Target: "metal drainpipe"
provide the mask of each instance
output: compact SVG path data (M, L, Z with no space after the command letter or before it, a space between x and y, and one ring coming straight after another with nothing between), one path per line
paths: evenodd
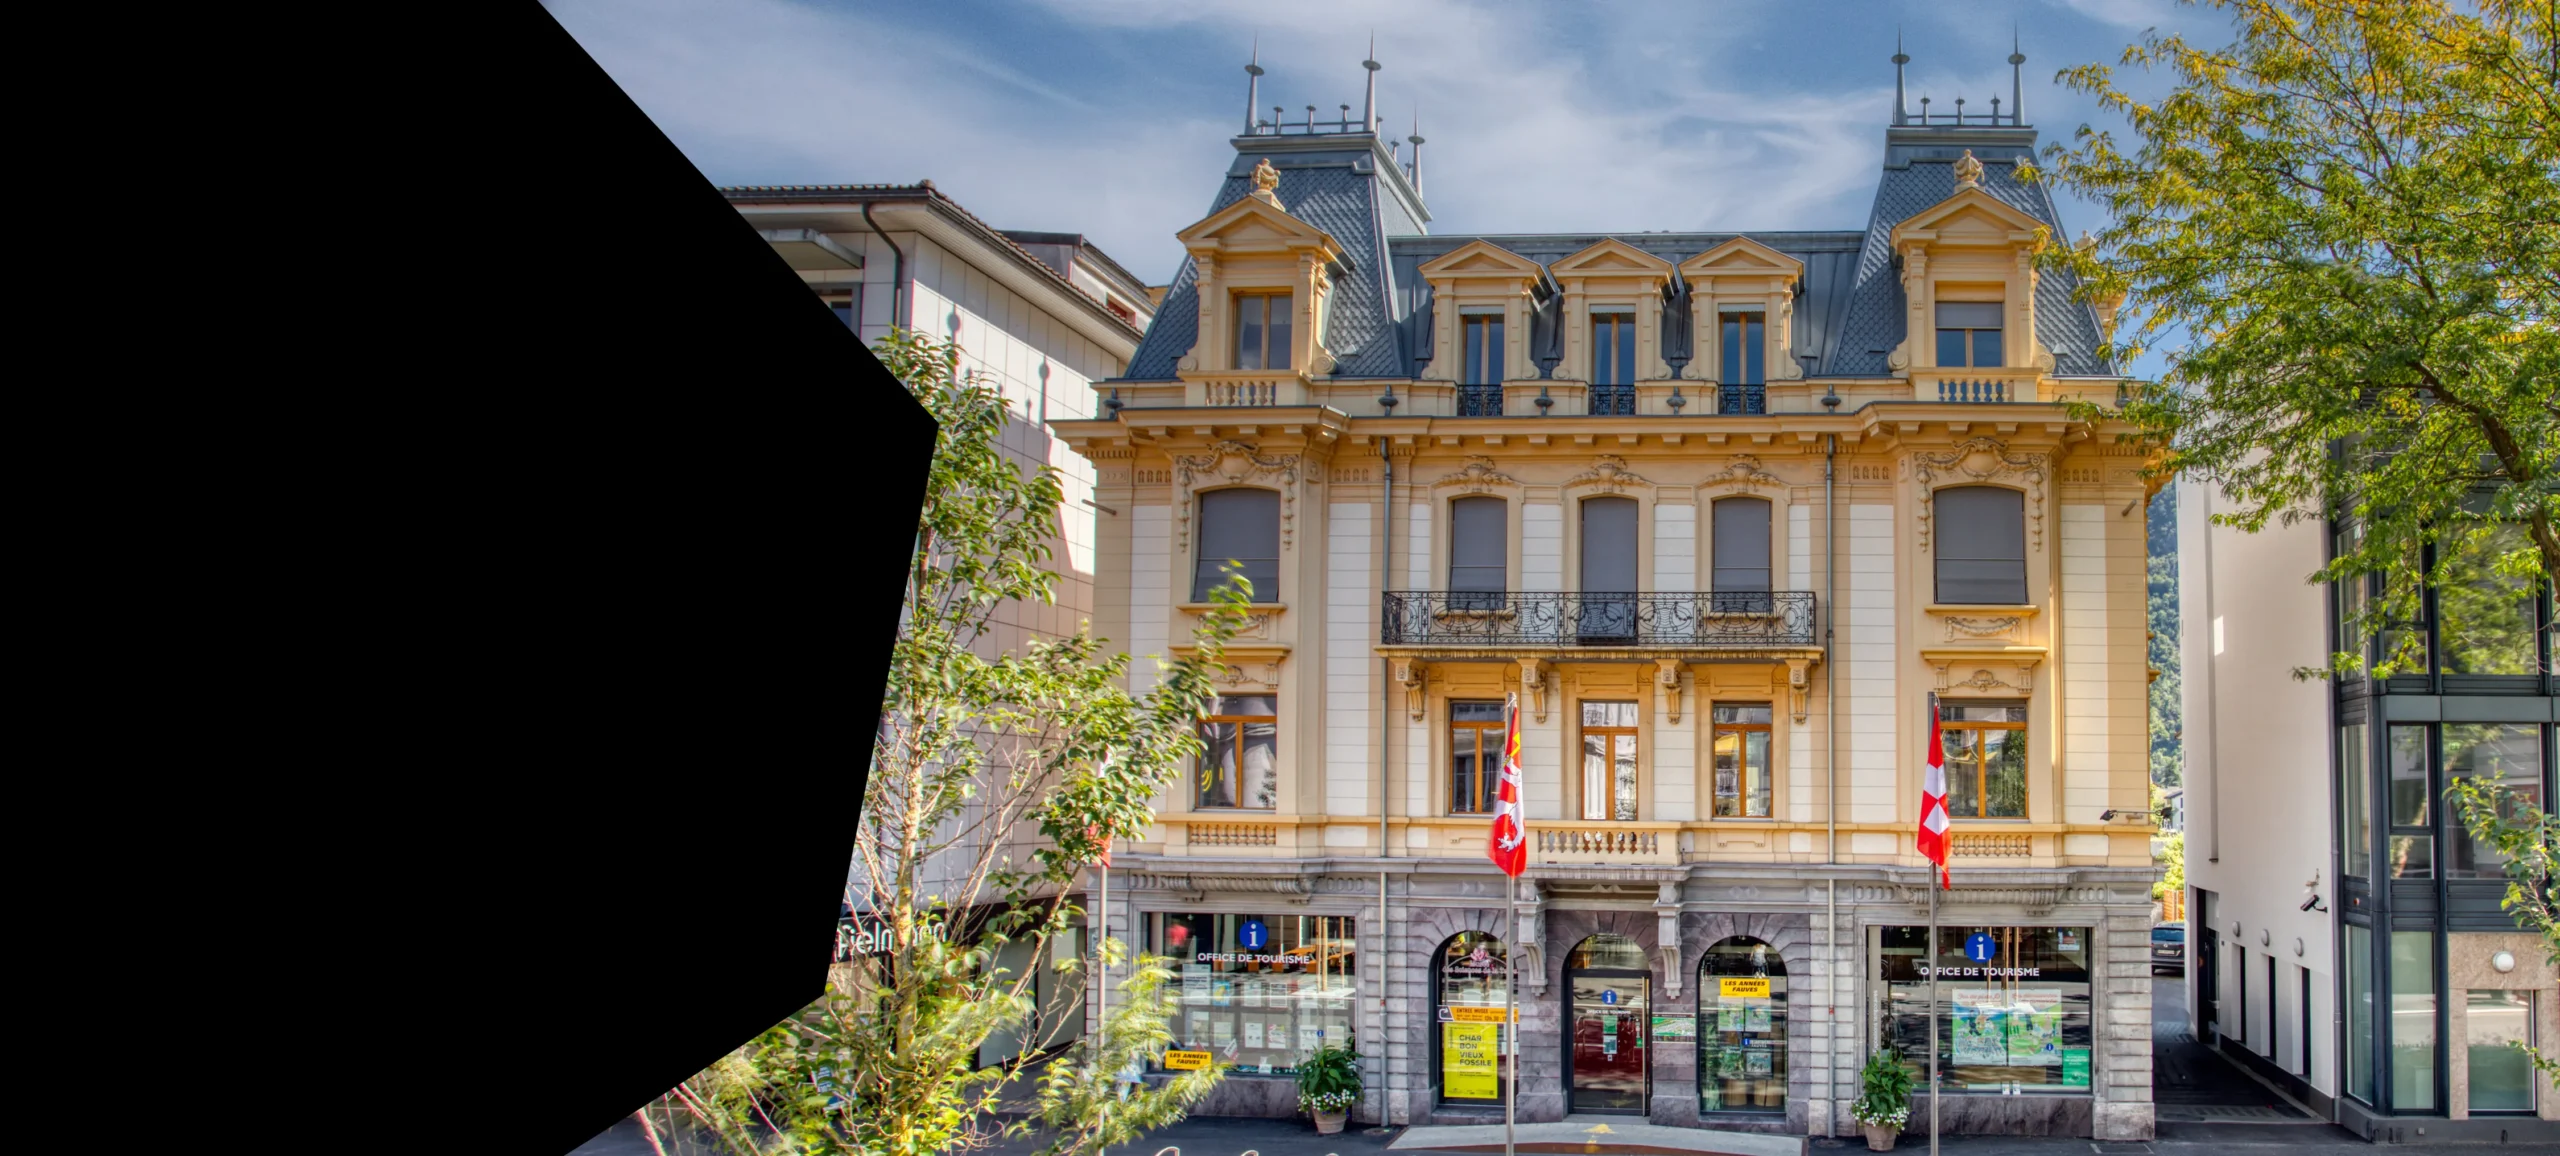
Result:
M1380 962L1375 972L1380 992L1380 1033L1383 1038L1388 1032L1388 1014L1386 966L1388 928L1388 874L1384 865L1389 853L1388 811L1391 799L1388 772L1393 685L1392 660L1382 656L1379 770L1380 794L1380 849L1378 941ZM1386 437L1382 433L1378 443L1383 471L1383 484L1379 600L1383 616L1383 594L1391 577L1394 510L1394 489L1392 459ZM1386 1071L1380 1070L1377 1130L1390 1128ZM1382 1039L1378 1053L1382 1066L1388 1050Z
M1826 919L1824 944L1830 956L1825 977L1826 1018L1831 1029L1824 1081L1826 1113L1823 1136L1836 1135L1837 1045L1839 1034L1837 1015L1838 971L1837 934L1836 719L1834 632L1832 625L1837 613L1834 513L1834 486L1836 434L1826 435L1824 481L1825 517L1825 568L1826 572L1824 654L1826 738L1826 820L1830 876L1826 884Z
M872 216L872 203L865 201L861 214L866 223L892 250L894 257L892 292L893 296L891 328L907 328L903 307L907 296L906 270L903 252L876 223ZM858 335L860 319L856 318L856 327Z

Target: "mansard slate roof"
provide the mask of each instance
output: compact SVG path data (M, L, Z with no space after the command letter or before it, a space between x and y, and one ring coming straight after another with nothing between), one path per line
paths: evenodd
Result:
M1341 151L1274 154L1278 197L1289 213L1335 237L1344 247L1347 272L1337 272L1328 333L1337 361L1335 378L1414 378L1428 361L1431 289L1417 271L1422 263L1479 239L1546 266L1609 237L1676 264L1739 236L1747 236L1804 263L1803 285L1794 312L1793 347L1817 352L1816 377L1875 377L1887 375L1886 355L1903 340L1907 312L1889 234L1898 223L1954 195L1953 162L1969 147L1983 164L1982 191L2052 227L2052 243L2068 242L2046 189L2016 178L2013 164L2032 155L2033 129L1891 130L1875 199L1863 231L1589 233L1525 235L1429 235L1382 180L1403 180L1378 171L1366 134L1349 134ZM2072 298L2078 282L2068 272L2042 271L2036 296L2038 338L2055 353L2057 375L2113 376L2118 370L2096 354L2100 342L2094 310ZM1185 258L1122 381L1174 381L1176 364L1197 339L1196 267ZM1207 212L1212 214L1251 192L1250 169L1262 156L1252 138L1238 139L1239 152Z

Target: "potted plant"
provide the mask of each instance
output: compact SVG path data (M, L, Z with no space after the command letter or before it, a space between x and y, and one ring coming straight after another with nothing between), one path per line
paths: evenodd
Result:
M1861 1071L1862 1093L1853 1106L1853 1116L1861 1125L1872 1151L1890 1151L1911 1112L1912 1076L1895 1050L1887 1046L1873 1053Z
M1344 1127L1348 1111L1361 1098L1362 1086L1357 1054L1348 1046L1324 1045L1298 1064L1299 1108L1313 1116L1319 1134L1338 1134Z

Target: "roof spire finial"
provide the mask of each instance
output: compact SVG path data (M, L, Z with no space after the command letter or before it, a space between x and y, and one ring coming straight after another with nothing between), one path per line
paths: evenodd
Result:
M1374 134L1378 128L1375 94L1377 75L1382 66L1375 58L1375 36L1373 31L1370 38L1369 52L1362 62L1364 69L1368 71L1367 90L1364 106L1364 131Z
M1905 97L1904 80L1904 67L1910 59L1903 51L1901 30L1897 27L1896 54L1891 58L1896 67L1896 99L1893 123L1899 125L1908 123L1908 105Z
M1247 115L1245 125L1245 134L1252 135L1255 131L1255 112L1258 105L1258 80L1265 72L1258 64L1258 33L1254 38L1251 57L1245 70L1249 74ZM1274 127L1276 132L1278 118L1275 116Z
M1984 167L1968 147L1964 152L1961 158L1954 162L1953 168L1957 192L1978 188L1981 175Z
M1408 139L1413 146L1409 176L1417 197L1421 194L1422 188L1419 159L1424 138L1419 131L1419 114L1417 105L1415 109L1412 134Z
M2023 100L2022 66L2026 59L2019 47L2017 29L2013 22L2013 51L2007 61L2013 65L2013 93L2010 116L2012 124L2023 126Z

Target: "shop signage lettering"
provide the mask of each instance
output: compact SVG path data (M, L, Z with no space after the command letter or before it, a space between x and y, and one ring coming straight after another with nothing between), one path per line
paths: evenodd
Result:
M1491 1100L1499 1097L1496 1063L1498 1026L1469 1023L1452 1023L1444 1026L1443 1077L1444 1094L1452 1098Z
M862 915L840 921L837 931L834 962L845 963L857 958L885 954L892 950L892 928L884 921L872 915ZM947 930L937 923L930 932L937 938L947 939Z
M1722 978L1719 982L1720 996L1732 998L1750 997L1757 998L1766 998L1770 996L1770 981L1766 978Z
M1450 1009L1452 1021L1459 1023L1488 1023L1499 1024L1505 1021L1504 1009L1496 1007L1478 1006L1458 1006ZM1515 1008L1510 1018L1513 1022L1517 1022L1517 1012Z
M2007 967L1940 967L1933 970L1938 978L2033 978L2041 976L2041 969L2034 967L2019 968ZM1923 979L1929 977L1933 969L1920 965L1917 969Z
M1304 954L1241 952L1205 952L1196 953L1195 960L1204 963L1241 964L1264 964L1284 966L1304 966L1312 956Z
M1207 1051L1169 1051L1164 1054L1164 1067L1169 1070L1180 1071L1196 1071L1209 1069L1213 1055Z

